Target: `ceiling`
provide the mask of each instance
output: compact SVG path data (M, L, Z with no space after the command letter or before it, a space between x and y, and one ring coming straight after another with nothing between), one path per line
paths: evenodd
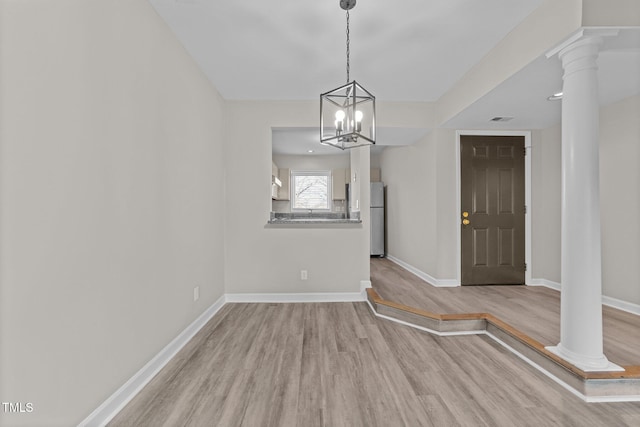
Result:
M344 155L349 153L349 150L342 151L330 146L319 144L319 128L276 128L272 130L272 151L274 154L287 155ZM422 128L402 128L376 127L376 144L370 148L373 154L381 152L383 148L388 146L411 145L421 139L428 133L428 129Z
M544 129L558 123L561 118L561 101L548 101L547 97L562 90L562 67L557 55L548 58L543 55L503 82L486 95L443 125L448 128L463 129L515 129L519 130L536 129ZM599 100L601 107L633 95L640 94L640 28L625 28L618 30L618 36L605 38L598 57L598 74ZM514 117L507 122L491 122L492 117Z
M231 100L317 100L321 94L346 82L346 17L337 0L150 0L154 6L224 98ZM350 14L351 79L355 79L373 93L378 101L436 101L503 38L541 4L543 0L360 0ZM562 72L559 59L543 57L534 61L446 123L445 127L464 129L539 129L548 127L560 121L561 102L548 102L546 97L561 89ZM599 55L600 102L606 104L640 92L640 29L627 29ZM378 129L378 145L411 144L427 133L428 129ZM319 145L317 129L274 130L274 150L286 150L286 144L278 144L277 139L304 141L312 137L316 153L333 149ZM496 116L515 117L509 122L490 122ZM297 150L306 150L304 144L298 142Z
M152 4L169 25L224 98L238 100L297 100L318 99L319 95L346 82L346 15L339 5L339 0L251 0L231 1L209 0L151 0ZM350 47L351 77L371 90L377 99L384 101L435 101L540 4L540 0L361 0L350 12Z

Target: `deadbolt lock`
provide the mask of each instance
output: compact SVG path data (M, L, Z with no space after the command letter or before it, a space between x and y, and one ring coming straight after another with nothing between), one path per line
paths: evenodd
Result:
M467 218L469 215L470 214L466 211L465 210L462 214L463 218Z
M467 225L471 222L469 220L465 218L466 219L463 219L462 223L463 225Z

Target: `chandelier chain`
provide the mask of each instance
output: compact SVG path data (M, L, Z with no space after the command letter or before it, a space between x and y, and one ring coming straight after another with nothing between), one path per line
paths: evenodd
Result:
M349 83L350 79L350 41L349 20L349 12L347 9L346 14L346 59L347 59L346 63L346 67L347 83Z

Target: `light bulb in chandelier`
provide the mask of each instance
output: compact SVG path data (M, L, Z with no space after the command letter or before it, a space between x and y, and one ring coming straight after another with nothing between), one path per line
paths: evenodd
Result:
M335 114L335 120L336 134L338 135L342 132L344 128L344 124L345 112L342 110L337 110Z

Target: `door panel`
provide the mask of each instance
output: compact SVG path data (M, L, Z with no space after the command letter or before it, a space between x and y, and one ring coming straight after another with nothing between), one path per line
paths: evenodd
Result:
M473 170L474 177L473 182L474 187L473 190L473 212L476 214L488 214L489 210L488 207L489 201L487 197L488 193L488 185L487 181L488 175L488 170L479 168Z
M461 216L462 280L462 285L501 284L524 284L525 215L524 196L524 137L506 136L461 136L461 199L462 211L468 213L467 217ZM466 219L468 224L462 223Z
M473 246L478 249L473 252L474 258L473 267L486 267L488 264L487 258L488 250L488 230L483 228L479 228L475 227L477 228L473 228Z
M498 228L499 247L498 266L510 266L514 264L514 248L513 229L509 228Z
M498 194L499 214L514 214L514 199L513 190L514 186L513 171L512 169L500 169L498 172L499 185L498 183Z

